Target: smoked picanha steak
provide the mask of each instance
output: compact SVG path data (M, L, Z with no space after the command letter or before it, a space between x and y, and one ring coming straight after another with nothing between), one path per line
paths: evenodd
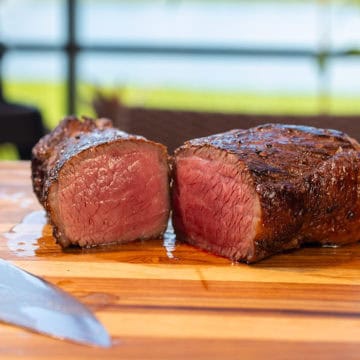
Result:
M68 117L61 122L57 128L41 139L33 149L32 156L32 177L34 190L40 202L46 210L53 228L54 236L64 248L72 244L87 247L102 244L127 242L137 239L155 238L161 235L166 229L170 208L168 154L165 146L145 139L139 136L130 135L112 127L111 121L106 119L91 120L86 118L81 120L74 117Z
M339 245L358 241L360 237L360 175L359 144L342 132L302 126L268 124L245 130L234 130L224 133L189 141L175 151L173 173L173 223L178 237L204 250L229 258L234 261L254 262L281 251L298 247L305 243L319 243L323 245Z

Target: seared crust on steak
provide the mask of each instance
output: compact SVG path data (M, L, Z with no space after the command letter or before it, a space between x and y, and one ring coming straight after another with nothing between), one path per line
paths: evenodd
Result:
M246 130L234 130L224 133L189 141L175 151L173 200L175 204L173 218L175 228L179 237L208 251L231 258L236 261L254 262L281 251L298 247L303 243L312 242L328 245L338 245L358 241L360 237L360 180L359 173L360 163L359 152L360 146L355 140L341 132L310 127L275 124L267 124ZM254 190L254 212L259 201L260 220L253 226L255 236L250 239L246 251L236 249L242 241L242 235L235 242L227 243L225 238L221 239L221 230L219 229L219 239L207 241L205 231L207 225L193 221L191 216L186 215L191 209L185 209L184 196L186 176L178 174L180 165L186 161L213 161L220 157L228 162L230 157L236 157L240 171L248 177L247 186ZM225 201L219 217L227 214L226 209L230 196L220 195L220 189L215 201ZM195 212L201 211L201 206L212 207L211 203L199 205ZM229 202L233 205L237 203L234 198ZM210 220L216 222L218 218Z
M33 149L32 154L32 180L34 192L45 209L53 226L53 233L58 242L64 247L74 244L82 246L90 246L102 244L101 240L92 242L69 238L65 233L66 224L62 224L57 195L48 196L52 188L59 192L58 185L60 173L66 166L71 168L62 173L71 175L77 171L72 168L95 154L106 151L106 146L111 146L112 151L126 142L138 147L143 145L154 148L158 153L159 163L165 168L166 184L164 194L169 191L168 168L167 161L168 157L166 147L161 144L155 143L140 136L131 135L114 128L111 121L107 119L99 119L95 120L88 118L79 119L71 116L64 119L52 132L41 139ZM140 238L146 238L150 236L160 236L165 230L167 221L156 234L145 234ZM167 202L164 212L169 214L169 206ZM94 198L93 203L102 200ZM91 223L93 219L87 219Z
M79 153L85 149L121 138L125 138L134 137L113 128L111 120L105 118L94 120L90 118L79 119L74 116L69 116L62 120L58 126L50 133L39 140L32 151L32 162L31 164L33 189L41 204L46 208L47 193L50 185L57 178L58 172L66 161Z

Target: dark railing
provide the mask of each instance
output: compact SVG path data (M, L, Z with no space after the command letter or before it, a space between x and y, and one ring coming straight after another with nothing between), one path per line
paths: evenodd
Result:
M41 44L31 43L24 44L20 43L16 44L0 44L0 59L7 52L64 52L67 57L67 70L66 74L67 90L67 113L76 113L77 56L79 52L118 54L128 54L168 56L176 56L181 55L189 56L256 57L306 58L312 58L318 64L319 72L319 79L327 77L322 75L327 71L326 63L328 59L333 58L356 56L360 56L359 51L313 51L305 49L258 48L244 47L223 47L219 46L215 47L208 46L204 47L194 46L165 46L133 44L101 45L85 45L78 43L76 35L77 21L77 0L66 0L66 28L66 43L63 45ZM0 97L2 88L1 83L1 67L0 70ZM326 91L326 86L321 86L322 91ZM320 97L324 94L319 94Z

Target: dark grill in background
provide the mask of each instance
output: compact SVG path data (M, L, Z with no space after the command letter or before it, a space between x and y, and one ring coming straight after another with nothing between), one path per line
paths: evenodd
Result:
M186 140L197 137L202 137L236 128L241 128L245 129L265 123L282 123L312 126L337 129L350 134L360 141L360 118L356 116L329 116L325 115L307 116L261 115L213 113L207 112L162 110L156 109L132 108L128 108L127 115L124 122L117 120L116 125L126 131L131 133L140 134L148 138L162 143L167 145L170 152L182 144Z

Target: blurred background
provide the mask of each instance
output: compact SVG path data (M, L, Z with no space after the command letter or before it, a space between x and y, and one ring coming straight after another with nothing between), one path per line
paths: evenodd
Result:
M178 136L179 141L194 133L179 134L184 127L200 130L195 135L241 125L241 115L245 119L290 119L294 122L308 123L306 119L330 119L329 124L348 130L360 114L360 1L351 0L337 1L316 0L310 1L283 0L279 1L202 0L0 0L0 159L29 158L31 147L41 134L53 128L67 114L116 117L117 126L149 135L139 124ZM164 141L164 136L154 134L155 140Z

